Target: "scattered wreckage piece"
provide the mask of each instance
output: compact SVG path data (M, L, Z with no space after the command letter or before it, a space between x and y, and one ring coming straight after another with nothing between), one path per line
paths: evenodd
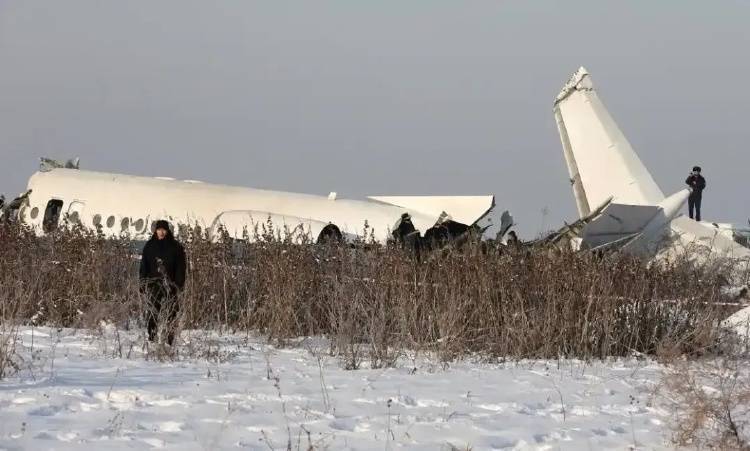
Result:
M70 159L64 162L57 160L41 157L40 160L40 172L47 172L57 168L74 169L79 169L80 158L76 157L77 158Z
M19 215L19 211L27 202L32 191L30 189L20 194L10 202L6 204L4 196L0 196L0 220L9 221L16 221Z
M738 227L732 224L702 221L701 223L705 226L713 229L719 234L731 239L742 246L750 248L750 220L748 220L748 228L744 228Z
M511 231L510 230L515 224L513 216L506 209L501 215L501 219L500 228L496 235L495 239L498 241L501 241L506 238L506 235L510 235ZM514 231L511 236L517 241L518 239Z
M612 200L612 195L603 202L603 203L587 214L574 222L570 224L566 224L557 231L537 240L531 242L532 245L539 246L555 246L561 250L566 249L581 250L581 238L584 228L593 220L599 217L604 209L608 207Z

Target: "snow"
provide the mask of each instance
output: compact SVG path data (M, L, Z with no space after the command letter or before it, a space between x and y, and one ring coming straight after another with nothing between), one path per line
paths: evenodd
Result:
M735 332L738 336L747 340L748 336L750 336L750 305L749 307L745 307L739 310L727 318L722 323L723 327L727 329Z
M305 339L292 348L277 348L257 336L218 335L197 331L183 332L178 358L166 361L157 361L143 347L142 333L115 331L111 328L92 331L23 328L20 332L21 372L0 382L0 449L234 449L288 449L307 449L310 443L317 449L384 450L491 449L670 449L669 412L659 406L653 397L665 368L648 360L621 360L587 363L576 361L526 361L502 364L465 361L444 364L421 355L402 358L396 368L343 370L339 359L329 356L323 338Z

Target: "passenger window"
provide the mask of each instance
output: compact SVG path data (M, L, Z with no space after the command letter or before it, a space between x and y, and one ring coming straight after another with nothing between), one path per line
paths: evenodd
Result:
M108 228L112 228L114 226L115 222L115 217L113 216L109 216L107 220L106 224Z
M100 227L101 225L102 218L100 214L97 214L93 216L92 221L95 227Z
M143 231L144 225L144 221L143 219L139 219L135 221L134 226L136 231L140 233L141 232Z
M44 232L48 233L53 231L57 228L61 213L63 205L63 200L53 199L48 202L45 210L45 214L43 220L43 228Z
M121 231L123 232L127 232L130 225L130 219L128 218L123 218L121 222Z
M39 207L35 207L31 209L30 215L31 219L36 219L38 215L39 211Z

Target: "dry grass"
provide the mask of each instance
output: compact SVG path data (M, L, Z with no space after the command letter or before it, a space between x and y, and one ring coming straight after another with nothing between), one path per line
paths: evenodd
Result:
M665 349L682 354L703 354L715 346L724 307L717 306L723 281L721 270L696 268L686 260L667 265L652 265L625 255L596 256L584 253L508 248L470 240L458 247L415 255L395 245L381 246L362 242L354 246L298 244L264 229L252 231L265 240L253 243L225 239L213 244L200 229L181 232L190 264L187 287L181 299L180 320L181 327L220 330L257 331L280 343L298 336L325 335L331 338L333 354L340 355L346 367L354 369L365 363L374 367L392 365L404 349L431 351L446 360L474 354L489 358L600 358L638 353L653 354ZM95 329L103 320L124 328L139 322L144 306L137 279L138 249L126 240L104 239L84 230L65 230L41 238L15 225L0 226L0 299L4 324L30 324Z

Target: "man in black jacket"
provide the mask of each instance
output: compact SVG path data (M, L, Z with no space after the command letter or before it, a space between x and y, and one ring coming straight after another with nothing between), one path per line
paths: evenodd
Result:
M689 185L691 192L688 199L689 213L689 218L694 219L694 209L695 211L695 220L700 221L701 219L701 210L702 192L706 186L706 182L704 178L701 174L701 168L698 166L694 166L693 170L686 180L686 184Z
M174 339L174 323L178 310L178 296L185 284L186 268L186 258L184 248L174 237L167 221L161 220L156 222L154 233L143 249L142 257L140 265L140 278L142 286L149 298L149 305L146 314L149 340L153 342L157 337L158 319L161 311L165 310L167 321L167 343L172 346Z

